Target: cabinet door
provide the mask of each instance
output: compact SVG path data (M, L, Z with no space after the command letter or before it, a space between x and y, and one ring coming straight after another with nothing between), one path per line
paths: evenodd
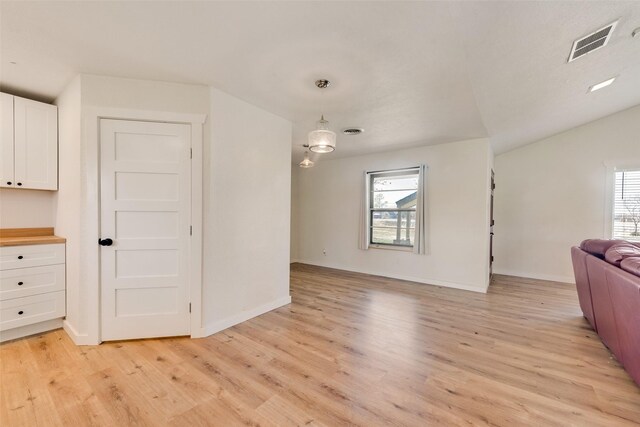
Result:
M14 96L0 92L0 187L15 187L14 172Z
M46 190L57 190L58 170L57 106L38 102L14 96L14 122L15 128L14 132L15 166L15 183L17 188L39 189Z

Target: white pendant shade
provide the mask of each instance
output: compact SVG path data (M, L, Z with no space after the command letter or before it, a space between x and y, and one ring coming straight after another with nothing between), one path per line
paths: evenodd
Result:
M309 168L313 166L314 164L314 162L310 160L308 156L308 152L305 152L304 158L299 164L300 167L303 168Z
M317 123L317 129L308 133L308 140L309 150L316 153L329 153L335 150L336 144L336 134L332 131L328 129L328 122L322 117Z

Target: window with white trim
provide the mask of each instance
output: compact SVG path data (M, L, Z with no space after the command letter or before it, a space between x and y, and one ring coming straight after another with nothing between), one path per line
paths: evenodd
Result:
M419 167L410 169L396 170L369 173L369 243L374 246L391 246L407 248L413 248L415 236L417 198L419 175Z
M615 172L614 199L613 206L613 227L612 238L617 239L640 241L640 168L633 170L625 170Z

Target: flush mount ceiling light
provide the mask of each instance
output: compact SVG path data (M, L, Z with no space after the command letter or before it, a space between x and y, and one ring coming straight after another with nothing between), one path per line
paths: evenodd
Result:
M613 77L609 79L600 83L594 85L589 88L589 92L593 92L597 90L601 89L610 85L615 81L616 77Z
M336 146L336 134L328 128L328 121L324 119L324 115L321 115L321 119L317 123L316 129L308 133L308 140L309 150L313 152L322 154L334 151ZM326 89L330 84L329 80L322 79L316 81L315 84L319 89Z
M314 162L309 159L308 152L305 152L304 157L304 158L299 164L300 167L303 168L309 168L314 166Z

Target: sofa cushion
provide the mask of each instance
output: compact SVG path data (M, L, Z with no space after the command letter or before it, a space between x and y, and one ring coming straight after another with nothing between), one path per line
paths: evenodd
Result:
M607 268L605 273L611 298L616 323L618 343L617 342L622 357L618 359L623 365L635 382L640 385L640 328L637 326L640 325L640 279L625 273L621 269L611 268Z
M613 244L605 253L605 260L611 264L620 267L621 261L627 258L634 257L640 257L640 248L628 242Z
M579 248L589 253L602 259L604 259L606 251L612 246L616 244L625 243L625 240L616 240L594 239L587 239L582 241Z
M571 254L575 277L576 286L578 295L579 303L584 316L595 330L597 331L597 326L594 315L589 277L587 271L586 259L593 256L575 246L571 248Z
M632 274L640 277L640 257L630 257L622 260L620 264L620 268Z
M620 271L620 269L608 263L593 256L586 257L587 270L590 284L594 316L598 334L604 343L616 357L622 363L622 355L619 344L613 308L607 282L605 275L605 271L610 270Z

